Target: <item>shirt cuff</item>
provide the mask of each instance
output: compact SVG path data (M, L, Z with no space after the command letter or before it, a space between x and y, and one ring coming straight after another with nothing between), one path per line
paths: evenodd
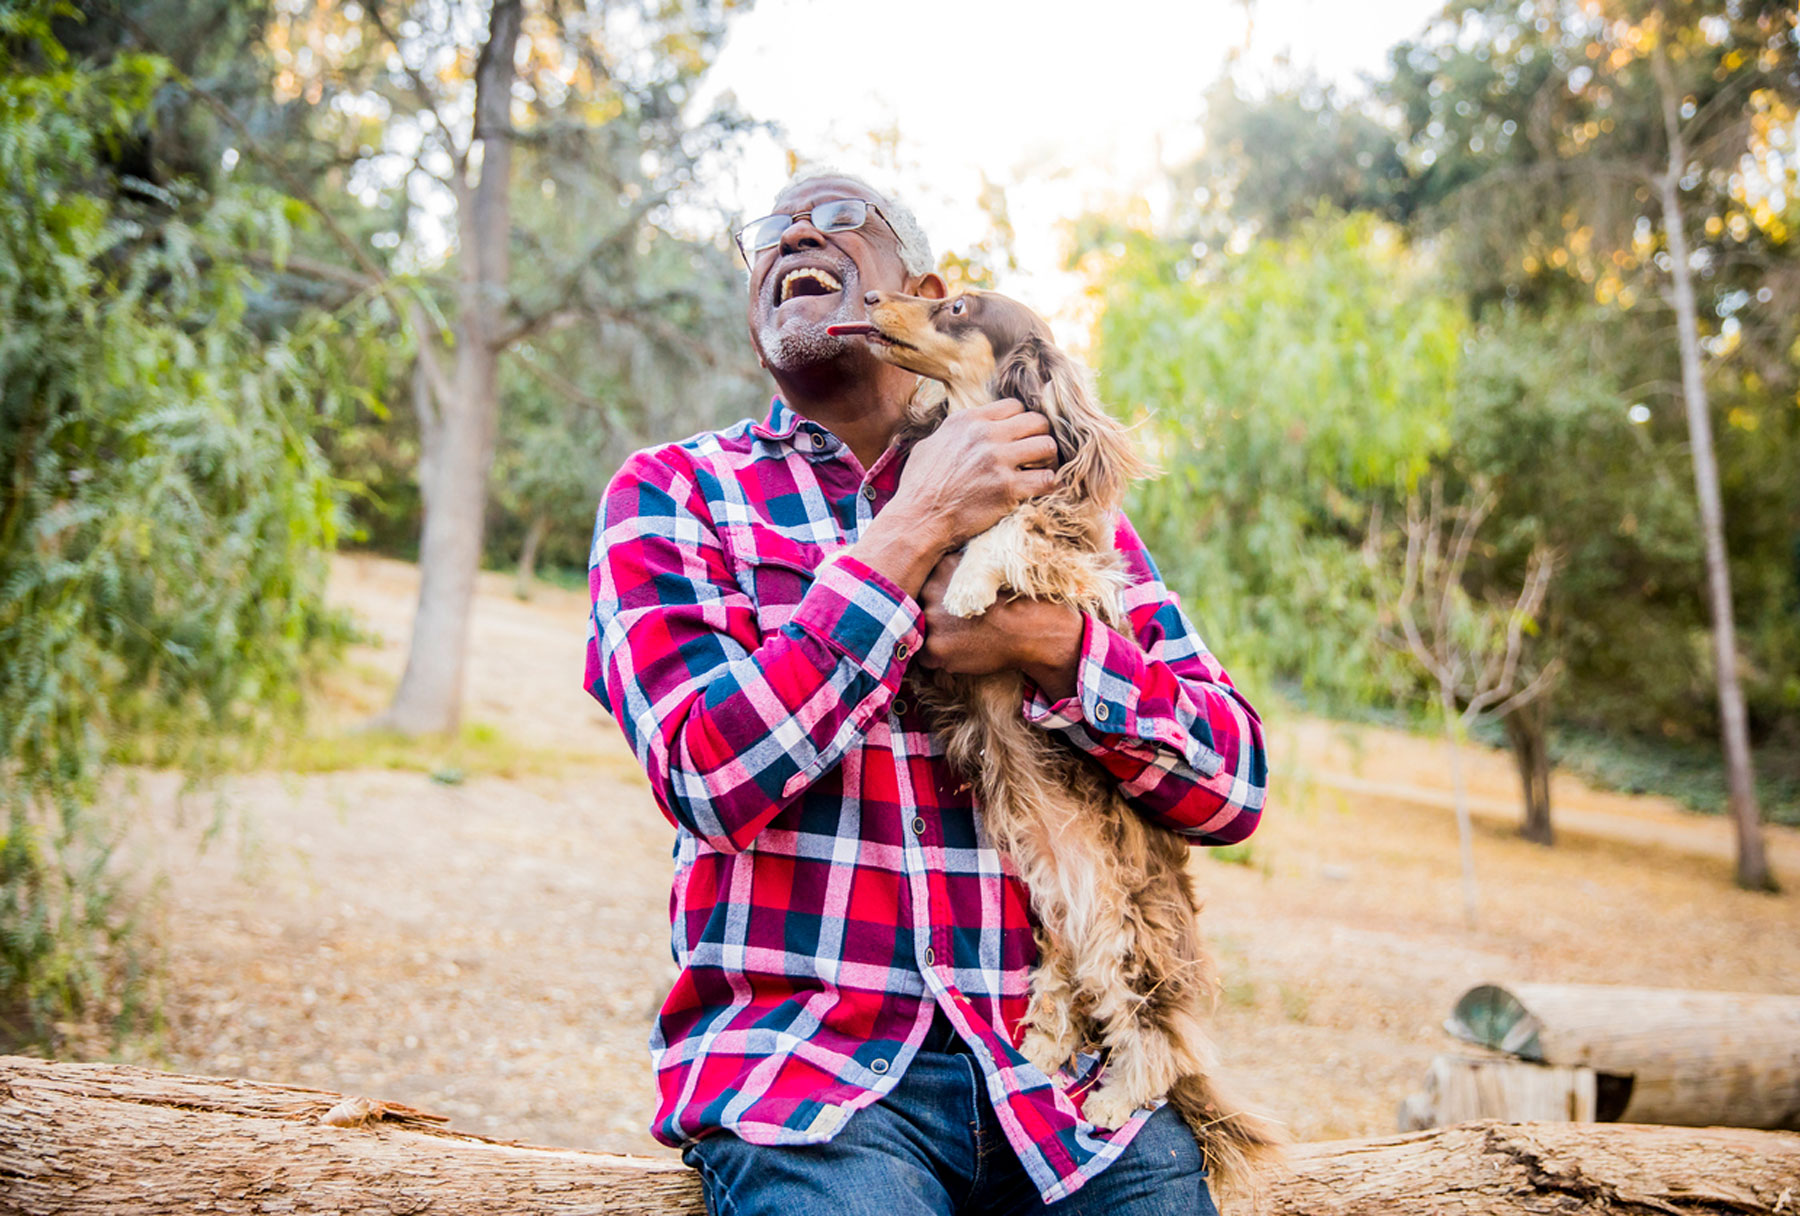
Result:
M1136 640L1123 636L1090 614L1085 616L1074 695L1052 702L1033 685L1023 711L1026 720L1040 726L1094 739L1095 743L1138 754L1158 745L1172 749L1200 771L1217 767L1218 757L1207 755L1177 719L1173 705L1145 705L1139 691L1148 683L1150 661Z
M842 556L826 561L815 573L813 582L796 608L788 626L805 631L856 665L881 684L898 686L907 664L922 643L922 611L916 601L879 572L853 557Z

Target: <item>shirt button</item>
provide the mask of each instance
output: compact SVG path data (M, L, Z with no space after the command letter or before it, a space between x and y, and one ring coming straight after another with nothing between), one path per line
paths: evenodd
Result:
M925 952L925 960L928 966L935 965L935 952L933 948L928 946Z
M909 646L904 642L899 642L895 648L894 655L897 660L903 661L908 658L911 652Z
M917 835L922 836L926 828L926 822L922 816L915 816L911 825L913 832Z
M811 437L812 446L816 449L822 449L826 446L827 442L826 436L821 432L814 432Z
M1103 702L1097 705L1095 713L1096 719L1102 722L1107 721L1110 715L1109 706Z
M906 703L903 699L896 698L891 707L892 711L895 715L904 715L907 711L908 707Z
M875 488L872 484L865 484L862 490L863 497L868 501L873 502L877 496L877 492Z
M889 1063L886 1059L877 1059L871 1063L870 1067L872 1071L878 1074L884 1074L888 1071Z

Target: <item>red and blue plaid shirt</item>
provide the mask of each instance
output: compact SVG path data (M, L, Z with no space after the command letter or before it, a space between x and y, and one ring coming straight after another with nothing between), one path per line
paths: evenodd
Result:
M901 682L922 641L920 605L881 575L853 558L823 559L856 541L896 488L904 454L891 450L866 474L845 443L776 399L767 418L633 455L610 484L601 505L592 554L587 688L618 720L677 834L671 912L678 979L663 1006L651 1044L661 1095L653 1134L673 1146L724 1128L755 1144L819 1143L897 1084L941 1008L968 1045L1011 1144L1047 1202L1071 1193L1120 1155L1148 1114L1109 1134L1084 1122L1073 1099L1014 1050L1036 952L1027 895L1008 860L986 838L977 809ZM1131 574L1128 636L1089 618L1083 635L1077 695L1054 703L1033 692L1020 712L1104 765L1139 812L1203 845L1237 842L1252 833L1263 805L1266 769L1260 721L1201 642L1123 517L1116 538ZM1079 1091L1096 1060L1061 1081Z

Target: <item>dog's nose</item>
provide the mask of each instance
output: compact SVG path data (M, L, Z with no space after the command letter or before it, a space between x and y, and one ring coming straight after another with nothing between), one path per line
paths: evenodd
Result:
M880 293L876 291L870 291L865 294L864 301L866 305L874 305L880 303Z

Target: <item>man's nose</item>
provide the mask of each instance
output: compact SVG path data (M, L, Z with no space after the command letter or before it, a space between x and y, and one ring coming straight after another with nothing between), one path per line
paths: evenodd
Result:
M876 291L870 291L865 294L864 299L865 304L871 306L878 304L880 301L880 292Z
M804 248L819 248L825 244L822 234L811 223L810 216L795 218L782 234L781 249L784 254Z

